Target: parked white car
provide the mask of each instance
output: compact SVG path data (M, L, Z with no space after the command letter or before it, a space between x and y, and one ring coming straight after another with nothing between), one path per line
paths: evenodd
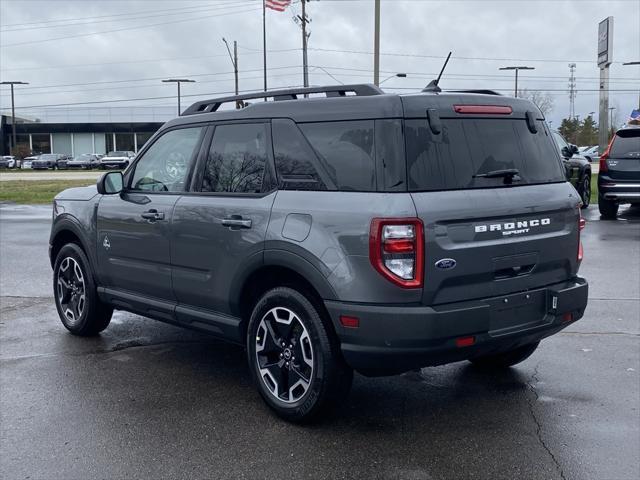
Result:
M25 157L22 161L21 164L21 168L24 169L32 169L32 163L39 158L39 154L34 156Z
M0 168L7 168L11 169L16 167L16 161L14 156L2 156L0 159Z

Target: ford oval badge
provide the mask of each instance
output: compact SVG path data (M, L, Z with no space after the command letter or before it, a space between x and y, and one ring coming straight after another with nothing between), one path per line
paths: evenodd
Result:
M453 269L456 265L457 264L456 260L455 260L451 258L446 258L438 260L435 264L435 266L440 269L448 270L449 269Z

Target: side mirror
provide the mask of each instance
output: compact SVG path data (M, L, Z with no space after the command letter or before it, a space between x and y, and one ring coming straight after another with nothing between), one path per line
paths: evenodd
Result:
M108 172L104 174L98 179L97 184L97 190L99 194L108 195L120 193L123 189L123 174L119 171L115 171L111 172Z
M579 153L579 150L577 146L575 145L570 145L570 150L573 156L573 154L575 154Z
M566 146L561 148L561 153L564 158L568 158L572 157L573 154L571 148Z

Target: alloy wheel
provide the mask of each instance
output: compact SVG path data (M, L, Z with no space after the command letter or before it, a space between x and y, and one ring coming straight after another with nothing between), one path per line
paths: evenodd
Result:
M255 341L256 360L261 380L271 395L280 401L287 403L294 403L301 399L309 389L314 376L314 351L308 331L301 318L289 308L277 307L269 310L262 318L257 329Z
M60 263L56 277L56 286L57 300L64 315L69 324L74 325L78 323L83 313L86 306L86 291L85 282L82 270L78 262L73 257L66 257Z
M583 181L582 196L582 200L584 205L587 206L589 205L591 196L591 189L590 180L587 176Z

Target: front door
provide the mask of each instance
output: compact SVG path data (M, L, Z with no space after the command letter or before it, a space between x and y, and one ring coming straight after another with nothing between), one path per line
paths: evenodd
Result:
M99 269L105 277L102 281L103 285L117 291L156 298L171 302L175 301L171 286L170 247L170 225L173 209L188 182L190 169L194 163L204 127L192 127L171 130L158 137L150 147L143 152L125 179L125 189L120 195L105 195L99 202L97 216L97 242Z
M195 192L180 198L175 207L172 223L171 252L174 294L180 305L225 314L232 314L229 302L233 289L238 287L234 281L241 272L262 261L263 246L272 205L276 196L273 181L269 125L265 123L235 123L216 126L208 153L203 156L193 183Z

